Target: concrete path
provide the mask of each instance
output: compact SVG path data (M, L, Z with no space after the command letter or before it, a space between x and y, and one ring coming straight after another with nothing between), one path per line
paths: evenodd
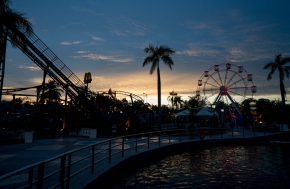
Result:
M95 138L93 139L81 137L57 137L59 138L43 139L33 140L33 143L7 145L5 146L0 146L0 176L24 167L41 161L46 160L69 151L92 144L93 144L107 140L109 138ZM203 140L217 139L224 138L248 138L261 136L281 133L283 132L267 133L261 132L255 133L250 130L245 130L242 128L235 128L232 130L230 129L226 132L219 134L211 135L207 134ZM107 161L99 166L98 173L92 176L92 178L87 177L86 180L88 183L95 177L105 172L113 166L114 166L125 159L114 157L109 165ZM5 180L0 182L0 188L6 188L10 183L8 182L18 182L19 177L13 181L9 181ZM142 152L147 151L159 147L158 142L154 143L156 144L150 146L150 149L145 147L137 151ZM202 140L195 136L194 140L185 135L185 136L182 140L183 142L190 141L199 141ZM106 144L99 144L96 149L99 150L105 149L109 146ZM77 188L81 186L84 182L76 183L70 188ZM168 143L168 137L164 137L161 142L165 145L169 144ZM134 142L126 144L125 148L134 148ZM126 153L125 158L136 154L133 149L130 153ZM178 142L180 138L176 137L171 138L171 143ZM79 156L86 156L89 152L84 152ZM114 141L115 144L120 144L122 141ZM118 150L119 146L114 149ZM61 162L56 162L54 163L58 164ZM142 146L142 143L137 144ZM22 176L27 178L27 175ZM146 139L144 143L146 146ZM187 132L185 129L185 134Z

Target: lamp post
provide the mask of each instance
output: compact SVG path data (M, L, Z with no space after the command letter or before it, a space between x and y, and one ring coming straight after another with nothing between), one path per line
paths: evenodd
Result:
M86 72L88 73L85 73L84 78L84 83L87 84L85 91L86 89L86 93L87 93L88 89L88 84L91 83L92 79L91 73L90 72Z
M222 119L222 127L224 127L224 109L221 109Z

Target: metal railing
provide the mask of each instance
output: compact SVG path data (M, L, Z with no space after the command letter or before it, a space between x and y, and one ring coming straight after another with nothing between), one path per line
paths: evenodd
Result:
M273 128L266 128L258 130L248 130L244 128L229 128L229 130L212 128L194 128L192 129L184 129L166 130L129 135L109 139L67 152L52 158L22 168L4 175L0 176L0 188L82 188L91 182L111 167L121 162L126 157L131 156L139 152L143 152L149 149L152 149L171 144L196 140L201 140L202 137L205 140L211 139L232 138L248 138L269 135L280 132ZM204 137L200 135L202 130Z

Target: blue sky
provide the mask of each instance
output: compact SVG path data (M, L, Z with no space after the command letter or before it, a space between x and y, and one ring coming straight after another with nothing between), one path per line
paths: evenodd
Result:
M289 12L288 8L290 4L289 0L245 0L241 1L221 0L193 0L165 0L125 0L121 1L115 0L49 0L12 0L12 9L23 12L33 25L35 34L82 80L85 72L92 72L93 80L89 87L93 91L106 91L110 88L117 91L126 91L143 97L147 96L147 102L157 105L157 73L149 74L150 66L142 67L143 61L146 55L143 49L150 44L157 45L167 45L177 52L172 57L174 64L171 70L161 62L162 104L168 104L167 97L172 90L178 93L185 100L194 95L198 89L198 81L202 76L204 71L209 69L216 64L232 63L234 65L241 65L249 73L253 74L253 84L258 88L253 98L268 98L272 100L280 98L278 74L269 82L266 78L269 70L262 70L265 64L274 60L275 54L282 53L283 57L290 57L290 35ZM6 56L7 60L4 84L4 88L12 88L29 87L41 84L42 72L37 66L18 49L12 48L9 44ZM290 92L290 80L286 78L284 82L288 95ZM26 92L35 94L34 90ZM252 82L244 85L251 86ZM2 98L9 99L9 95ZM251 93L246 95L251 98ZM205 96L211 94L206 92Z

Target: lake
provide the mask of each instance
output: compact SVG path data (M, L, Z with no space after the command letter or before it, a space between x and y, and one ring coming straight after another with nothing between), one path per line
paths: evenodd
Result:
M266 145L220 146L197 148L193 149L149 163L141 167L135 172L120 179L114 188L189 188L276 188L290 188L290 144L268 144Z

